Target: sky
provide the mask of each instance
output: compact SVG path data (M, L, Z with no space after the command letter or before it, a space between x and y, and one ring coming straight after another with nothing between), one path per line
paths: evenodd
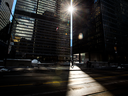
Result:
M12 9L12 13L14 16L14 13L16 2L18 0L14 0ZM10 18L10 21L12 21L12 15Z

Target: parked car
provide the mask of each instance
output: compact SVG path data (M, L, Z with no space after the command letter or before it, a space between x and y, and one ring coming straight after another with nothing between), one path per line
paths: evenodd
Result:
M31 61L31 65L35 67L39 66L37 65L41 63L39 60L35 59L34 59Z

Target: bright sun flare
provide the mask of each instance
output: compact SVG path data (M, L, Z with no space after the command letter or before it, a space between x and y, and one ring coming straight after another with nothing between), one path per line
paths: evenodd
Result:
M70 12L74 11L73 10L73 7L69 7L68 10Z

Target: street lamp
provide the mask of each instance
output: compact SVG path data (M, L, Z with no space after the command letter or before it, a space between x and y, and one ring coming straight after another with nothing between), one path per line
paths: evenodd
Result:
M69 8L68 7L68 11L70 11L70 35L71 33L70 37L71 41L70 39L70 51L71 53L70 52L72 64L73 67L73 49L72 51L73 47L72 44L73 46L73 14L72 16L73 11L72 0L70 2L70 4L71 4Z
M18 21L17 21L12 13L9 5L8 2L5 2L5 3L9 10L11 15L12 15L13 18L12 20L12 23L9 22L8 37L9 37L8 40L7 48L7 52L5 57L4 66L6 66L6 62L8 51L10 43L11 33L12 26L13 22L13 19L16 21L16 24L19 24Z

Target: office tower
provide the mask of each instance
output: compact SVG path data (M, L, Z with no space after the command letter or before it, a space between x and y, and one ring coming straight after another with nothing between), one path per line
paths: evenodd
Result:
M13 35L13 39L15 43L14 45L16 50L16 58L28 58L32 59L36 58L40 58L41 62L54 62L68 60L70 59L70 37L69 14L66 15L64 11L62 11L63 7L67 7L62 5L65 4L66 4L67 0L17 0L17 2L15 12L15 17L19 24L16 24L14 20L14 22L12 30Z
M9 5L11 11L13 3L14 0L0 0L0 59L3 59L5 56L5 54L7 50L6 48L7 48L8 33L8 32L10 21L10 14L11 16L9 9L6 5L5 3L6 1Z
M127 52L128 44L127 46L128 40L127 42L128 29L127 24L128 26L128 18L127 20L128 15L127 8L128 10L127 4L128 6L128 1L126 0L87 0L85 1L83 0L81 5L80 3L79 6L83 6L83 3L85 7L82 7L81 10L82 11L80 15L75 22L84 22L79 26L80 25L77 26L77 23L75 25L76 26L74 29L74 37L75 39L73 43L74 47L73 49L74 54L78 53L80 56L80 54L84 54L84 59L88 59L87 58L92 61L96 60L99 61L106 61L121 62L126 61L126 60L128 56L128 50ZM78 39L78 37L80 33L83 35L83 39ZM84 21L80 19L81 17L84 18ZM79 17L79 21L77 21L78 19Z
M0 0L0 13L1 11L0 16L0 30L1 30L9 23L10 19L10 14L11 16L9 9L6 5L5 2L7 2L9 4L10 8L11 9L12 9L13 1L15 0Z

